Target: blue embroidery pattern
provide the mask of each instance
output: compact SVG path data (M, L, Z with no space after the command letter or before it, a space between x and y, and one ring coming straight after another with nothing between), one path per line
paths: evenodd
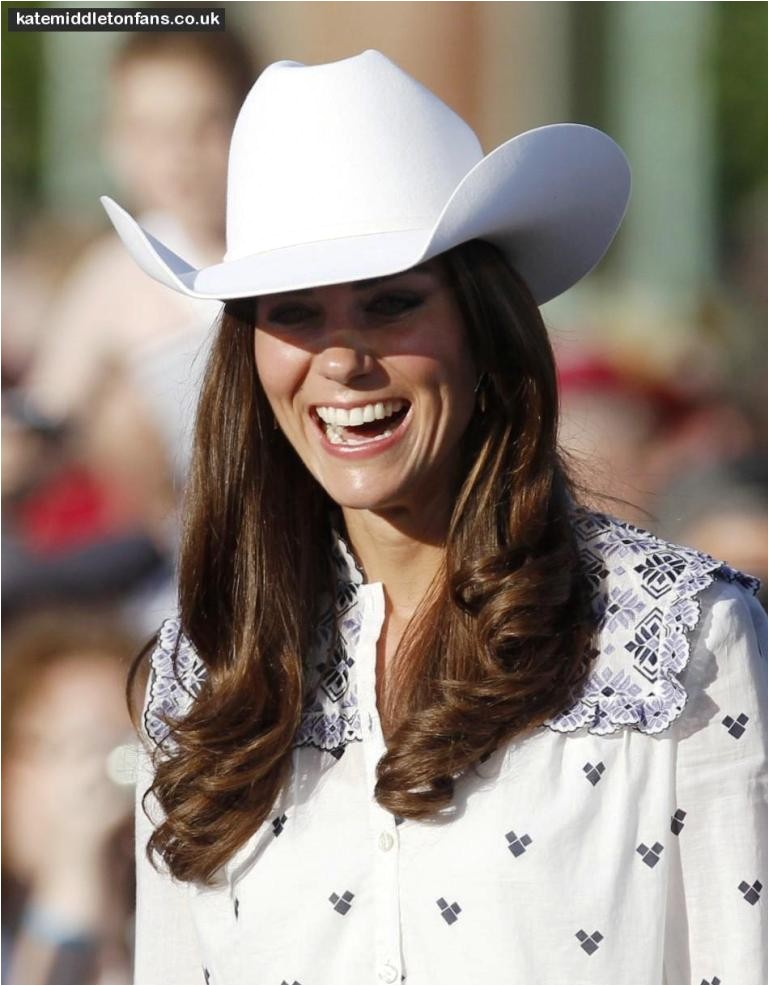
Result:
M180 622L177 617L164 620L159 631L157 644L151 659L152 671L144 717L144 727L147 734L158 746L163 746L170 730L164 717L181 717L188 711L206 676L206 669L190 642L180 631Z
M294 743L295 747L312 746L331 753L350 742L362 740L363 736L355 686L351 674L362 623L362 614L358 605L358 589L364 579L351 553L340 537L335 537L332 552L337 590L332 605L327 596L321 603L321 615L307 664L309 671L307 697Z
M599 623L595 645L599 656L581 696L568 708L545 724L557 732L569 732L585 727L593 734L609 734L626 725L645 733L656 734L667 728L681 714L687 698L678 677L689 661L689 633L701 618L697 596L717 578L738 583L754 593L759 589L759 582L692 548L673 546L645 531L602 514L579 509L575 513L575 526L581 555L593 587L592 609ZM630 667L624 653L631 655Z
M580 508L573 514L579 549L592 592L591 604L598 630L592 646L597 658L581 695L571 706L544 724L556 732L568 733L582 728L601 736L627 726L648 734L657 734L669 727L685 707L686 693L678 678L689 660L689 634L701 618L697 596L716 579L738 583L755 594L759 582L692 548L674 546L632 525ZM344 541L336 536L333 549L336 584L334 599L321 599L320 616L306 664L308 679L307 697L293 746L311 746L327 752L338 752L348 743L363 740L353 669L362 620L357 591L365 579ZM144 722L147 734L161 746L170 732L162 717L184 715L205 679L205 666L180 631L178 618L164 621L152 660L152 675Z

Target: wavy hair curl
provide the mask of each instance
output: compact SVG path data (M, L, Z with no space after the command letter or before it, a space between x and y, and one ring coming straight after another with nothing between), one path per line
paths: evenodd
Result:
M381 711L388 748L379 765L375 796L382 806L399 816L422 819L451 808L455 779L495 748L538 726L568 705L589 671L588 645L592 629L572 523L574 494L557 447L558 396L553 356L541 315L525 284L491 244L474 240L443 255L483 381L476 411L463 438L463 467L445 544L445 564L400 640ZM254 303L248 300L227 303L209 362L199 404L180 565L180 612L183 629L207 667L207 679L186 717L169 721L171 746L158 752L152 791L166 816L148 841L148 856L160 855L177 880L207 882L265 820L286 778L304 696L303 658L312 636L315 600L332 585L331 502L278 429L256 373L253 353Z

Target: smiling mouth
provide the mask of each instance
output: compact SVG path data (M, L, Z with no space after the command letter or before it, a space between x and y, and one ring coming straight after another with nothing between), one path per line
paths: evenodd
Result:
M372 403L349 409L334 407L318 406L314 408L313 417L329 442L334 445L352 446L369 444L389 438L407 415L411 405L408 401L399 399Z

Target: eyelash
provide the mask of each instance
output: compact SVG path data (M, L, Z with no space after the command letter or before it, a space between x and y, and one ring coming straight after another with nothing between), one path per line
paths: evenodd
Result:
M420 295L412 292L400 291L388 291L371 299L366 305L364 310L369 314L386 319L394 319L421 306L424 302L424 298ZM281 306L269 312L267 318L269 322L288 327L299 325L316 317L317 312L310 307L302 304L298 303Z

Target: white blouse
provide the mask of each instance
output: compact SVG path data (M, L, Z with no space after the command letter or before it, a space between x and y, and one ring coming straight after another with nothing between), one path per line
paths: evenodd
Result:
M308 662L309 695L293 751L293 773L266 821L224 868L213 887L178 883L151 868L143 855L152 824L137 811L138 898L135 982L151 984L393 984L540 984L765 983L765 616L752 594L756 582L691 549L671 546L640 530L597 514L579 512L576 524L599 626L595 665L580 700L541 728L506 745L457 781L451 816L423 822L394 817L373 800L376 767L385 750L375 698L376 645L385 615L382 584L366 584L342 541L336 542L337 597L327 603ZM165 741L164 713L185 711L206 671L174 619L164 623L153 658L144 721L150 744ZM136 791L141 799L152 778L145 754Z

